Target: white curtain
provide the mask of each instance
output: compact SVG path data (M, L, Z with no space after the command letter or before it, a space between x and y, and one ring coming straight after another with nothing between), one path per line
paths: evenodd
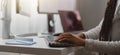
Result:
M1 20L3 16L2 11L2 0L0 0L0 36L2 36L2 20Z

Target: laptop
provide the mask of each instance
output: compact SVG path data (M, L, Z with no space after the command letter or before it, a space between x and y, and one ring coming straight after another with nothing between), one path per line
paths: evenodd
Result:
M83 29L82 21L80 15L78 11L70 11L60 10L59 13L61 22L63 29L64 32L70 32L74 34L76 34L82 31ZM62 33L57 33L56 35L54 34L47 36L46 39L48 41L48 45L51 47L68 47L75 46L75 45L69 42L65 42L59 43L54 41L55 37L61 34Z
M83 28L82 19L81 19L79 11L69 11L63 10L59 10L59 14L60 16L61 22L63 29L64 32L68 32L77 33L83 30Z

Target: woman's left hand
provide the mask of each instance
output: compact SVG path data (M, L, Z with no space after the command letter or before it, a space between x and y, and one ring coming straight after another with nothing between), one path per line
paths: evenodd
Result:
M60 35L59 36L56 40L58 42L62 42L67 41L72 43L78 46L85 46L85 40L82 38L75 37L73 34L69 33L64 33Z

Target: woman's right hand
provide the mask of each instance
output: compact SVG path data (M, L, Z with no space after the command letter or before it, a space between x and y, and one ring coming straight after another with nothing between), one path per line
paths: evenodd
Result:
M59 36L58 37L56 40L58 42L62 42L67 41L72 43L78 46L84 46L85 44L85 40L84 39L79 37L79 38L74 35L70 33L64 33Z

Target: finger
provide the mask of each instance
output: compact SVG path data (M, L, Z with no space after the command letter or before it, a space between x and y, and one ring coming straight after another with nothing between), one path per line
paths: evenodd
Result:
M55 41L58 41L64 38L70 38L71 37L71 33L65 33L61 34L58 38L57 37Z
M63 35L67 36L71 35L71 33L64 33L61 35L65 36Z
M68 35L66 34L68 33L64 33L60 35L59 34L58 38L62 38Z
M57 37L55 41L58 41L64 38L67 38L64 36L59 36L58 39Z
M68 41L68 38L63 38L59 40L57 41L60 42Z

